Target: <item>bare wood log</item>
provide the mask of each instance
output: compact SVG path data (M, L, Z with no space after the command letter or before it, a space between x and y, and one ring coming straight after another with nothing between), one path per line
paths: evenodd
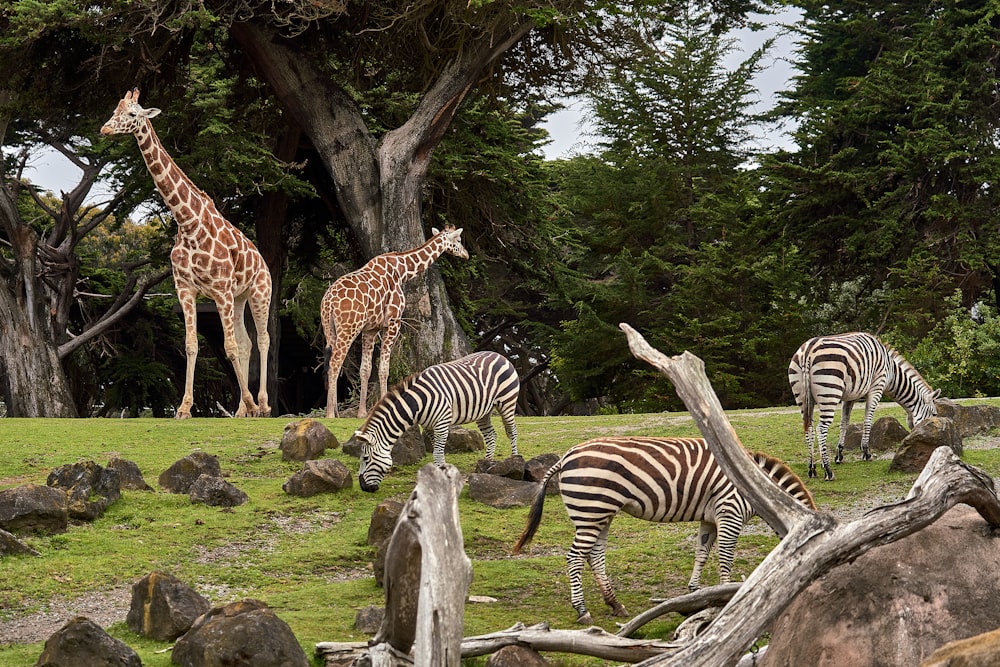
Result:
M652 600L659 604L639 614L621 626L616 634L621 637L629 637L639 628L664 614L674 612L686 615L703 610L709 607L722 606L729 601L742 585L739 581L731 583L705 587L693 592L665 600Z
M386 609L382 624L371 643L373 647L384 642L405 656L413 649L415 666L459 667L465 600L472 577L471 562L464 550L457 500L463 481L458 469L450 464L441 468L429 463L418 471L416 487L403 509L387 548L385 577ZM384 665L392 664L392 658L385 658Z
M670 358L652 348L639 333L623 322L622 326L633 354L666 374L690 411L720 466L756 510L783 538L779 545L767 556L704 633L682 649L638 663L642 667L674 665L707 666L732 665L795 596L816 578L838 565L850 562L872 548L900 539L927 526L957 503L971 504L994 529L1000 528L1000 505L990 476L962 462L947 446L936 449L904 501L870 511L861 519L841 525L831 516L811 511L776 495L741 452L742 447L704 373L703 363L690 353Z

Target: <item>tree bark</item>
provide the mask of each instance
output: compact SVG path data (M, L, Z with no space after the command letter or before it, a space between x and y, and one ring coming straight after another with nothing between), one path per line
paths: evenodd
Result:
M320 74L307 54L297 53L295 44L265 27L247 23L233 25L232 32L260 73L315 147L334 182L338 202L357 241L364 262L381 253L412 249L427 240L421 213L421 192L433 152L483 68L531 31L531 21L512 19L506 33L494 34L464 50L459 58L448 65L424 96L411 117L399 128L389 131L378 143L366 126L362 110L345 90ZM455 316L439 271L433 267L407 285L407 321L415 326L404 328L403 343L397 347L413 371L469 353L470 345Z

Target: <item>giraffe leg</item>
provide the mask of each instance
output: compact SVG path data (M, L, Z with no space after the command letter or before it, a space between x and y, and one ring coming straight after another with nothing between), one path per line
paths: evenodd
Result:
M270 294L265 299L263 295L254 294L251 298L250 305L256 331L260 370L257 402L258 408L257 416L264 417L269 417L271 413L268 394L268 357L270 341L268 326L270 303Z
M245 317L247 298L243 297L234 300L233 323L234 338L237 348L237 357L238 367L234 364L237 374L241 389L241 396L240 403L236 413L238 417L256 416L258 412L258 407L249 391L249 375L250 353L252 349L252 342L246 327ZM242 392L242 387L246 387L246 394ZM246 397L249 396L249 403Z
M367 415L367 392L372 366L372 358L377 330L362 331L362 343L360 373L360 389L358 413L358 418L365 418ZM382 351L384 354L384 345Z
M193 404L193 387L195 367L199 350L197 332L196 291L178 286L177 291L185 322L185 335L186 369L184 394L175 416L178 419L190 418Z
M380 397L386 395L390 366L391 352L399 335L402 321L398 318L391 318L382 334L380 350L379 367L378 375L379 379Z
M240 355L241 339L248 345L249 339L242 317L243 313L237 319L235 305L232 301L217 302L218 308L223 327L225 352L233 367L239 384L240 404L235 416L242 417L256 413L257 407L247 386L247 379L243 369Z

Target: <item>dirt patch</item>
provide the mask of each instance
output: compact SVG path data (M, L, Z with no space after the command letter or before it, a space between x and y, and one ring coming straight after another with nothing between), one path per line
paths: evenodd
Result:
M106 591L89 593L72 600L54 598L40 611L6 621L0 621L0 644L28 644L45 640L76 616L84 616L104 628L116 623L125 621L131 601L131 585L125 585Z

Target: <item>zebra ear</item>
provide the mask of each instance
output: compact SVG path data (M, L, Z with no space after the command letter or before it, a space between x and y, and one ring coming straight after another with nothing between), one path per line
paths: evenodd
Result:
M931 394L931 400L936 400L940 397L941 393L941 389L940 388L936 390Z

